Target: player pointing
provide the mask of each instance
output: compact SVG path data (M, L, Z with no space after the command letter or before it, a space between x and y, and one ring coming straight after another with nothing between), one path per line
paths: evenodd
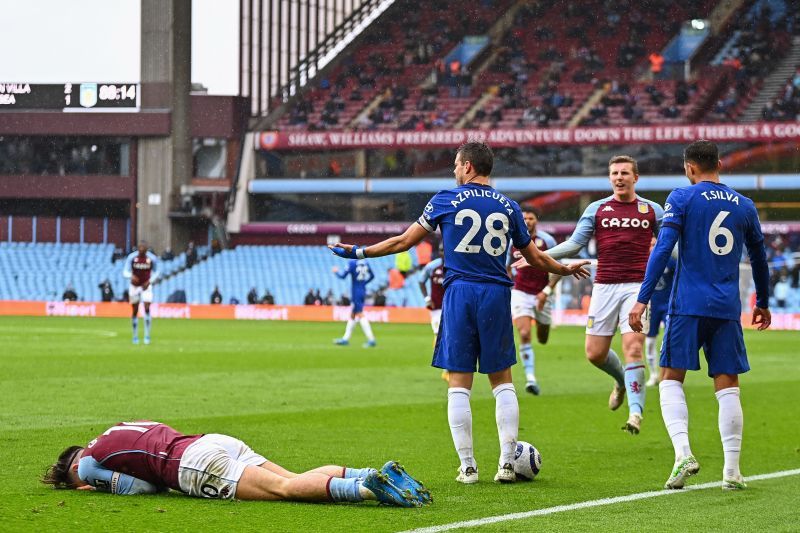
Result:
M336 255L353 258L379 257L407 250L441 227L446 269L440 329L431 365L449 371L448 416L452 437L461 463L456 480L463 483L478 482L478 472L473 450L470 396L475 370L487 374L496 400L496 418L501 452L495 482L513 482L517 479L512 467L519 425L519 407L511 376L511 367L516 361L510 306L510 287L512 283L506 271L505 258L511 243L517 248L531 265L554 273L585 278L589 273L583 267L587 262L565 266L542 253L529 235L518 204L492 188L488 182L494 161L491 149L483 143L469 142L460 147L453 162L457 188L438 192L426 206L421 217L402 234L368 247L340 244L330 247Z
M684 171L692 185L674 190L667 199L664 226L648 264L644 283L629 317L629 322L635 331L642 331L641 317L677 241L679 249L677 266L661 353L662 380L659 384L662 416L674 447L676 461L665 488L683 488L686 478L698 472L699 466L691 451L688 435L688 410L682 384L687 370L699 370L699 349L703 348L708 367L708 373L713 379L719 406L718 423L724 455L722 489L742 489L746 486L739 467L743 422L738 375L748 371L749 367L741 326L741 306L739 294L739 262L744 246L748 250L756 291L756 303L751 321L762 331L770 326L771 315L768 309L769 291L769 272L759 218L753 201L719 182L720 163L717 145L703 140L690 144L684 151Z
M635 435L640 431L645 399L645 372L642 357L644 335L632 330L628 322L628 313L635 303L644 275L653 235L657 233L664 212L659 205L636 194L635 185L639 179L637 162L629 156L619 155L609 160L609 178L613 191L613 195L594 202L588 206L579 220L573 234L568 240L545 252L556 259L575 256L595 235L597 243L598 268L593 286L586 330L585 348L587 360L614 378L615 382L609 401L609 409L616 410L621 406L627 389L628 395L629 417L623 429ZM626 363L624 369L617 354L611 348L611 341L618 326L621 332L623 355Z
M138 311L140 301L144 303L144 317L145 325L144 344L150 344L151 319L150 306L153 299L152 283L158 278L157 257L149 251L146 241L139 241L138 249L130 254L125 261L123 276L130 280L129 291L129 301L132 307L133 344L138 344L139 340L138 329Z

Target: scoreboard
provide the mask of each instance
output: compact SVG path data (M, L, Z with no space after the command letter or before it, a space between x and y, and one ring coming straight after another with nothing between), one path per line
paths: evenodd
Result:
M139 111L140 85L135 83L80 83L46 84L8 83L0 82L0 111L37 110L61 110L66 112L77 111Z

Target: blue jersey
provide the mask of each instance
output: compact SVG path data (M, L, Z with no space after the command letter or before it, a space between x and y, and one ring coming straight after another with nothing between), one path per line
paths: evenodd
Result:
M513 286L506 269L506 257L511 244L518 249L526 248L531 240L518 204L489 186L473 184L466 184L450 190L439 191L430 201L418 221L429 233L440 227L444 246L444 262L447 266L444 283L445 288L455 280L482 283L490 283Z
M342 272L335 273L339 278L344 279L349 275L351 278L351 294L353 302L363 302L366 295L366 285L374 279L374 274L366 260L349 260L347 269Z
M658 309L667 309L672 288L675 270L677 263L674 258L670 258L666 268L656 284L651 299L651 308L654 312Z
M768 270L759 218L753 201L723 184L703 181L690 186L676 189L667 197L663 226L666 231L659 239L648 264L647 274L638 299L643 304L648 301L676 241L679 247L679 253L669 308L669 315L689 315L739 321L741 313L739 286L739 263L745 246L749 252L757 294L757 307L768 307Z

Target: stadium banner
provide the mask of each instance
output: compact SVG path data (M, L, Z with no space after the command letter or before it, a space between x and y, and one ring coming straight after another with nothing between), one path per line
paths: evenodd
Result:
M718 142L759 142L800 140L800 123L771 123L761 122L744 124L733 123L717 124L656 125L566 128L535 128L476 130L472 129L416 131L334 131L320 132L296 131L285 132L271 131L258 133L255 137L256 148L263 150L320 150L374 148L452 148L468 141L483 141L494 147L517 147L571 144L576 145L649 143L688 143L702 138Z
M249 320L279 321L343 322L348 320L351 314L350 306L231 305L152 303L151 308L152 317L162 319ZM0 300L0 316L40 316L130 318L130 304L123 302L57 302ZM430 324L430 314L428 308L404 307L368 307L364 311L370 322ZM587 318L585 311L574 309L553 311L553 321L555 325L585 326ZM800 313L776 313L772 314L772 330L800 330ZM743 313L741 318L744 329L753 329L750 313ZM143 314L142 306L139 314Z

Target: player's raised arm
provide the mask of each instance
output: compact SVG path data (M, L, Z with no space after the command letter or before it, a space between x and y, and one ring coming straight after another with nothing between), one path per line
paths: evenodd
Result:
M419 223L415 221L403 234L395 236L370 246L365 247L357 245L337 243L333 245L328 246L334 254L342 257L354 259L362 259L372 257L380 257L406 251L418 244L428 235L428 230Z
M554 259L573 257L579 253L581 249L587 245L594 234L595 229L594 227L595 213L597 209L593 202L586 210L578 221L575 229L569 239L543 252Z

